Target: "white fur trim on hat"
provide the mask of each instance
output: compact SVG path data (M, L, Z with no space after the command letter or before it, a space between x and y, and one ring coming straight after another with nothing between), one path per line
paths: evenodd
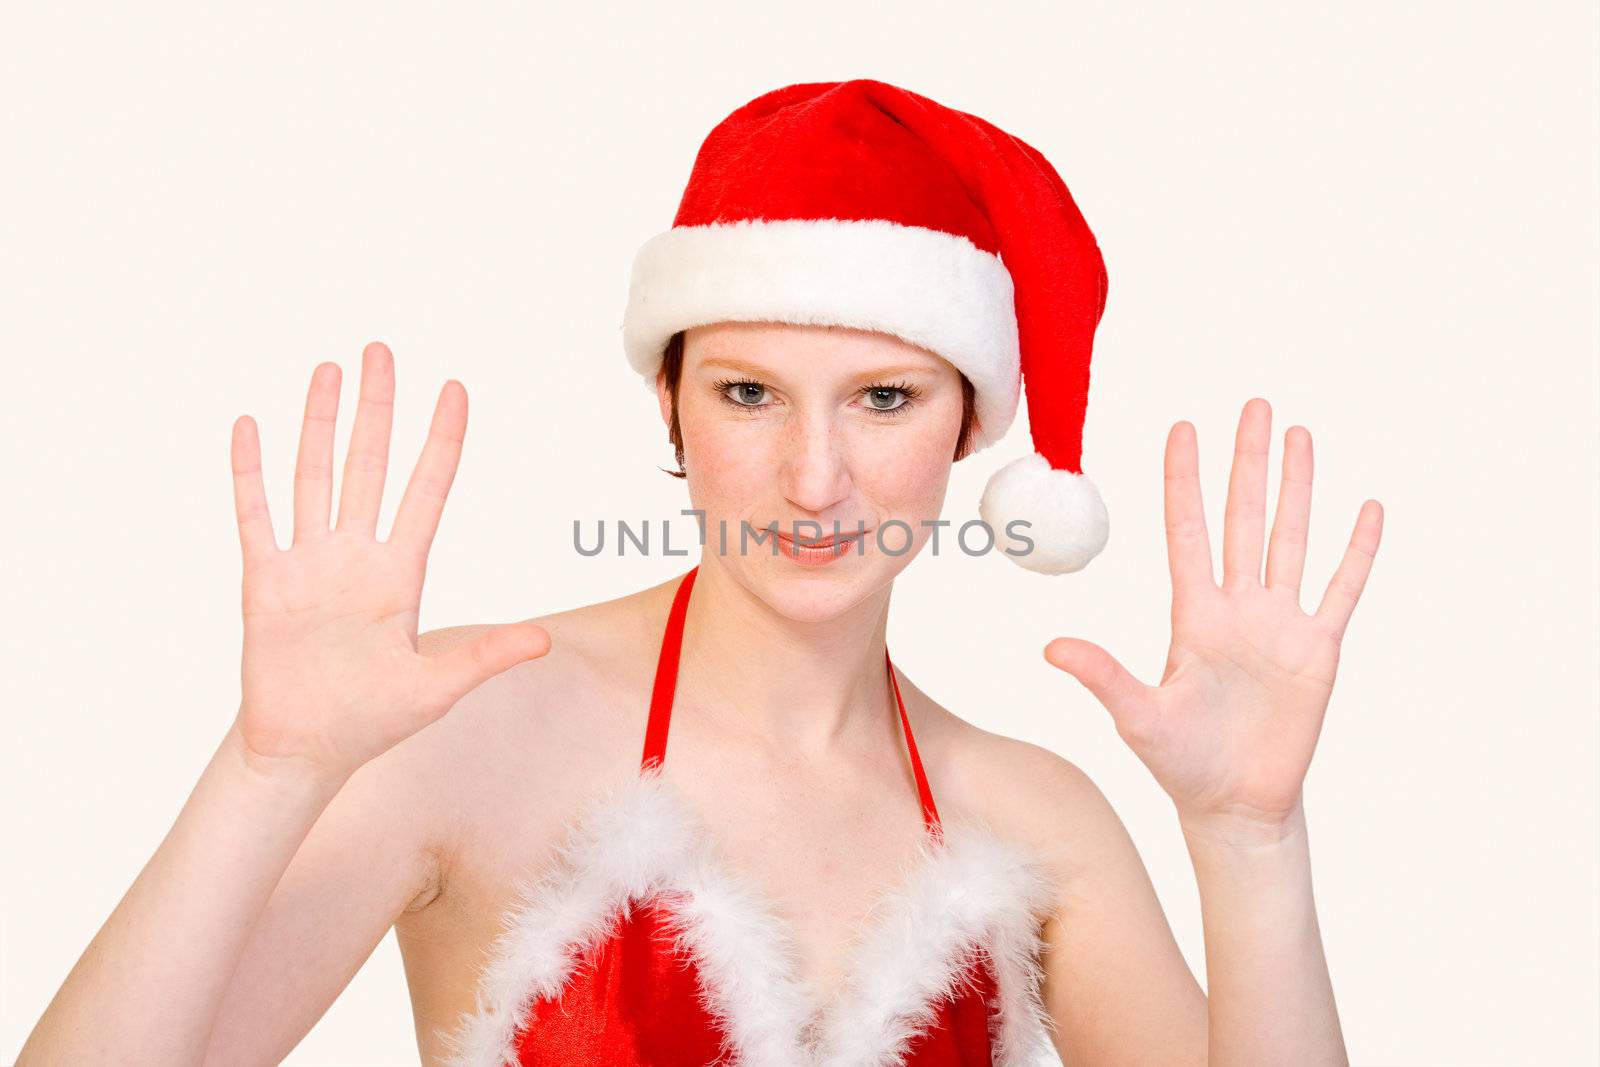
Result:
M626 357L651 390L667 343L675 332L720 321L764 321L853 327L888 333L938 354L959 369L973 384L978 424L972 436L971 451L982 449L1002 437L1015 417L1021 388L1020 353L1012 278L1000 259L960 235L884 220L755 220L671 228L646 242L635 257L622 329Z
M1109 516L1097 488L1086 474L1052 468L1044 456L1035 452L1008 463L990 477L980 502L979 514L992 530L998 546L1012 561L1029 570L1049 575L1079 571L1102 550L1109 536ZM1013 536L1008 524L1026 519Z

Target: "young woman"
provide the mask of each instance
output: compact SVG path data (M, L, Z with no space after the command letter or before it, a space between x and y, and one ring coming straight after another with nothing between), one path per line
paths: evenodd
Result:
M1089 342L1106 291L1096 249L1045 255L1018 241L1053 241L1044 204L1082 224L1038 153L975 119L876 81L789 86L740 108L707 140L677 222L636 260L625 333L630 359L652 387L707 537L698 563L672 580L622 598L517 623L416 633L426 558L461 454L467 395L448 382L387 541L375 537L388 460L395 367L385 345L368 345L336 516L331 488L340 370L325 363L312 375L296 466L293 545L279 550L269 524L254 421L236 421L231 456L244 565L242 698L234 720L171 831L72 971L24 1047L19 1063L274 1063L290 1053L392 926L404 956L420 1050L425 1064L1022 1064L1052 1045L1067 1063L1346 1063L1316 920L1301 789L1333 683L1341 639L1378 547L1382 510L1367 501L1336 576L1312 614L1299 607L1312 478L1310 435L1290 427L1270 541L1263 541L1271 413L1259 398L1243 406L1226 506L1220 583L1214 579L1191 424L1171 428L1164 469L1174 637L1161 684L1148 687L1087 640L1051 640L1045 658L1089 687L1176 805L1201 891L1210 997L1184 963L1129 835L1096 786L1065 758L969 725L899 673L885 644L893 580L925 544L942 507L951 465L1003 434L1026 375L1037 470L1007 468L985 494L985 518L1029 513L1030 527L1003 525L1013 559L1047 573L1081 568L1105 540L1106 518L1076 460ZM825 201L843 187L899 215ZM942 213L950 188L984 193ZM785 213L754 207L781 186ZM740 527L779 534L744 547ZM960 219L982 198L981 227Z

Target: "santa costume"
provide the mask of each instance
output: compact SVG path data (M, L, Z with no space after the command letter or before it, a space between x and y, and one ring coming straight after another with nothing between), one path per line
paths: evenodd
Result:
M553 861L524 882L479 978L475 1007L446 1038L452 1067L621 1066L863 1067L1028 1064L1048 1049L1049 1018L1041 1003L1040 935L1056 894L1045 862L1007 842L973 816L941 817L914 739L892 660L884 662L924 819L922 844L900 881L876 899L849 946L847 977L838 991L822 999L796 973L792 933L772 904L733 874L710 827L694 816L663 774L681 643L697 566L680 579L664 626L637 777L593 800L569 829ZM669 338L693 326L725 321L765 321L857 327L889 333L947 358L973 385L977 419L972 452L998 441L1015 416L1025 377L1033 450L992 476L979 507L1001 544L1033 546L1007 557L1042 574L1080 570L1105 545L1107 510L1080 463L1092 339L1107 297L1106 272L1096 243L1061 179L1037 150L983 120L878 80L794 84L762 95L729 115L705 138L672 227L645 243L635 260L623 324L625 356L652 389Z

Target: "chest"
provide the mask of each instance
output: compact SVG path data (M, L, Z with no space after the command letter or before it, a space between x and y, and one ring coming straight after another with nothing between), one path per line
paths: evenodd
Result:
M902 788L858 775L853 782L797 781L770 773L721 780L711 788L695 788L709 779L704 767L692 767L674 797L697 825L714 825L719 863L780 923L797 977L810 990L836 990L845 981L850 948L887 888L895 887L923 852L917 833L921 820L915 799ZM403 916L396 926L421 1035L444 1030L473 1009L479 973L518 907L526 881L559 866L565 839L588 811L599 769L583 767L590 780L562 784L554 775L543 776L544 787L476 798L475 814L451 859L446 893L424 911ZM423 1053L442 1061L444 1048L424 1035Z
M809 909L791 887L780 898L742 867L736 876L728 865L725 843L660 776L648 774L589 805L542 866L517 881L515 897L490 909L499 916L466 1011L443 1040L456 1067L549 1062L537 1051L589 1039L606 1042L588 1051L613 1063L704 1063L705 1048L731 1047L742 1064L877 1064L918 1051L907 1063L1020 1063L1041 1046L1036 974L1038 922L1049 893L1039 866L978 825L957 822L894 861L881 890L842 914L824 902ZM821 887L833 871L807 880Z
M706 789L695 785L711 780L706 768L684 761L690 780L680 798L697 822L714 824L720 857L782 927L798 980L809 990L835 990L845 981L849 946L885 888L893 885L919 854L919 814L915 800L881 782L860 778L848 788L828 780L800 782L773 774L727 778ZM527 882L559 865L568 834L583 820L600 782L608 775L619 785L627 780L615 773L620 759L578 760L535 776L520 777L486 755L477 765L481 778L456 849L452 852L445 892L424 910L402 915L396 925L424 1062L431 1066L447 1061L446 1035L475 1010L481 972L519 906Z

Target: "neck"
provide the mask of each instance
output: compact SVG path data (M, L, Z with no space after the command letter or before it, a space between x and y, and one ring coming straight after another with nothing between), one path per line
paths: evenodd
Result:
M686 702L725 729L797 756L818 755L885 725L885 715L898 733L897 712L884 661L890 589L881 590L825 622L798 622L781 615L737 582L711 555L702 559L687 609L676 702L681 708Z

